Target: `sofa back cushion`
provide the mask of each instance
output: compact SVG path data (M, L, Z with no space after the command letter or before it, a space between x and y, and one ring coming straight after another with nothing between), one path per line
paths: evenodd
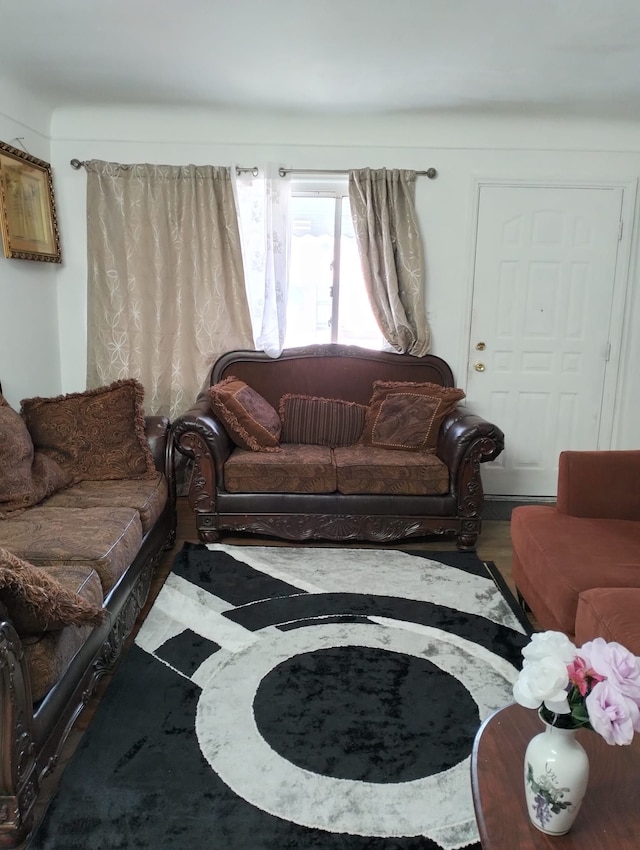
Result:
M440 425L445 416L465 397L464 391L458 388L450 388L427 382L396 382L374 381L373 392L366 415L361 441L364 445L397 450L420 451L435 451Z
M8 405L0 395L0 518L24 509L38 503L53 493L69 485L72 477L46 455L35 451L30 434L21 416Z
M284 394L280 399L279 414L282 425L281 441L285 443L312 444L333 447L352 445L358 440L362 432L367 408L363 405L334 398L326 398L297 394Z
M278 413L262 396L243 381L233 376L229 376L210 388L208 392L212 409L221 421L229 436L238 447L253 451L272 451L278 448L281 429L281 422Z
M51 398L30 398L22 401L22 412L36 449L43 452L71 474L74 482L85 480L105 480L155 477L156 469L146 436L143 402L144 390L141 384L133 379L124 379L103 387Z

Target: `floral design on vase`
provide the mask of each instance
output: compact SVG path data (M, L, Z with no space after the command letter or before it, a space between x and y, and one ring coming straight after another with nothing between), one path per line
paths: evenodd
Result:
M577 813L577 806L569 800L563 799L566 794L571 794L571 789L566 785L559 785L557 775L546 764L544 773L536 778L531 764L527 761L527 772L525 778L525 782L529 789L529 797L532 797L530 818L536 825L545 831L553 816L562 814L565 809Z
M547 764L544 774L536 778L531 764L527 762L526 782L533 796L533 819L544 829L551 820L553 815L558 814L572 806L572 801L562 799L571 790L567 787L558 785L557 777Z

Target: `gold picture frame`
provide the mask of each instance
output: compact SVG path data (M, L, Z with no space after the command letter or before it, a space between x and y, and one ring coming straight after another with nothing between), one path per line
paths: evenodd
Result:
M4 142L0 142L0 223L5 257L56 263L61 263L60 240L55 205L51 166L45 162Z

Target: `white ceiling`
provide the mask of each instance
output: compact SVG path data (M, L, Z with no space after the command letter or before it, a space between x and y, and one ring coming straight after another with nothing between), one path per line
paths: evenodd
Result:
M640 0L101 0L0 0L0 76L39 94L51 107L76 104L127 104L207 106L311 112L363 113L393 110L492 109L640 119Z

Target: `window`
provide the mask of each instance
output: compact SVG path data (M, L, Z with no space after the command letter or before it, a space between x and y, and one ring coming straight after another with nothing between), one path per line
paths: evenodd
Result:
M293 181L291 204L291 247L285 347L331 342L357 345L378 349L382 348L384 339L373 315L362 275L360 260L353 230L346 179L327 181Z

